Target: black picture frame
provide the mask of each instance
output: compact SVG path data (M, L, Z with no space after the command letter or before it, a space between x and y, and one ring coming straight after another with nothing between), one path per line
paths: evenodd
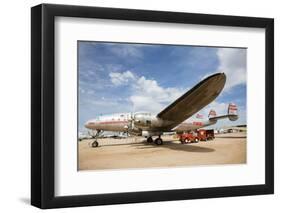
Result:
M200 14L172 12L108 8L96 7L43 4L31 8L31 204L37 207L45 209L50 208L70 207L113 204L165 201L175 200L237 196L268 194L274 193L274 20L270 18L264 18L233 16ZM184 189L156 191L103 194L63 196L57 197L54 195L55 183L54 157L55 146L54 141L55 125L55 110L54 59L55 61L54 52L55 48L54 39L54 21L57 16L69 17L92 18L154 22L191 24L244 27L257 28L264 28L266 33L265 62L265 84L266 104L265 113L266 117L265 140L265 184L257 185L235 186L216 187L212 188Z

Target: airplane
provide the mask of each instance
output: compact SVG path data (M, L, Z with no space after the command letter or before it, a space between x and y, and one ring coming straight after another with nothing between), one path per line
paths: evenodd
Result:
M223 73L216 73L204 79L156 115L147 112L125 113L119 113L108 115L104 115L90 120L85 123L85 127L91 130L96 130L96 134L92 137L95 139L91 144L92 147L97 147L98 143L97 139L102 132L103 131L111 131L126 132L134 136L142 136L147 138L147 142L150 143L154 142L158 145L162 145L163 143L161 136L164 132L186 132L215 124L218 120L227 118L232 121L238 120L237 106L233 103L230 103L228 107L228 111L226 115L217 116L214 110L209 111L208 120L202 121L202 117L197 116L198 120L190 119L190 118L203 108L216 99L223 89L226 81L226 75ZM152 136L158 136L154 141Z

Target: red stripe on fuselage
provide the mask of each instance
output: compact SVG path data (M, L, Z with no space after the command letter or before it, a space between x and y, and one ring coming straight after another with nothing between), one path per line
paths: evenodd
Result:
M114 124L123 123L127 123L130 121L102 121L100 122L96 122L96 124Z
M199 126L203 126L203 123L201 122L193 122L193 125Z

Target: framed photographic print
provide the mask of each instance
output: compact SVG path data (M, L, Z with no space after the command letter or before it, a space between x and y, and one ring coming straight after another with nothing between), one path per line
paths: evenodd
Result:
M97 205L177 200L267 194L274 193L274 20L269 18L246 17L108 8L43 4L31 8L31 59L32 130L31 151L31 204L40 208L52 208Z

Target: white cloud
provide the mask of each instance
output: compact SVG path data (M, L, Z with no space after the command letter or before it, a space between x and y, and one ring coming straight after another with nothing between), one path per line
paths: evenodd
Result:
M129 81L130 83L130 81L135 79L135 78L134 74L130 71L127 71L122 73L118 72L110 72L110 74L109 75L112 83L117 86L122 85L128 84Z
M130 97L130 100L133 104L133 108L132 110L136 112L139 111L145 111L153 113L159 113L161 109L162 111L163 105L158 101L157 101L150 96L138 95L134 95Z
M148 111L154 113L158 113L166 107L166 106L174 101L184 93L187 89L185 90L177 88L168 87L168 88L161 87L156 80L147 79L147 78L143 76L139 77L134 74L130 71L125 72L121 73L120 72L110 73L111 82L116 86L125 85L130 85L132 90L132 94L129 98L129 100L132 104L135 111Z
M158 85L157 81L155 80L146 79L146 78L142 76L142 77L138 79L136 86L137 89L140 94L144 95L148 95L153 97L161 102L168 102L173 100L177 97L178 97L182 94L182 90L178 88L173 88L167 87L169 88L164 88Z
M227 77L226 85L225 86L225 90L228 90L237 85L243 84L246 83L246 49L230 48L220 48L217 52L220 64L218 70L225 73Z
M153 113L158 113L162 110L168 105L174 101L183 94L184 90L179 88L164 88L159 85L156 80L153 80L147 79L143 76L139 78L138 79L133 86L134 90L135 90L135 94L130 97L130 99L133 104L136 111L138 110L142 110L149 111Z

